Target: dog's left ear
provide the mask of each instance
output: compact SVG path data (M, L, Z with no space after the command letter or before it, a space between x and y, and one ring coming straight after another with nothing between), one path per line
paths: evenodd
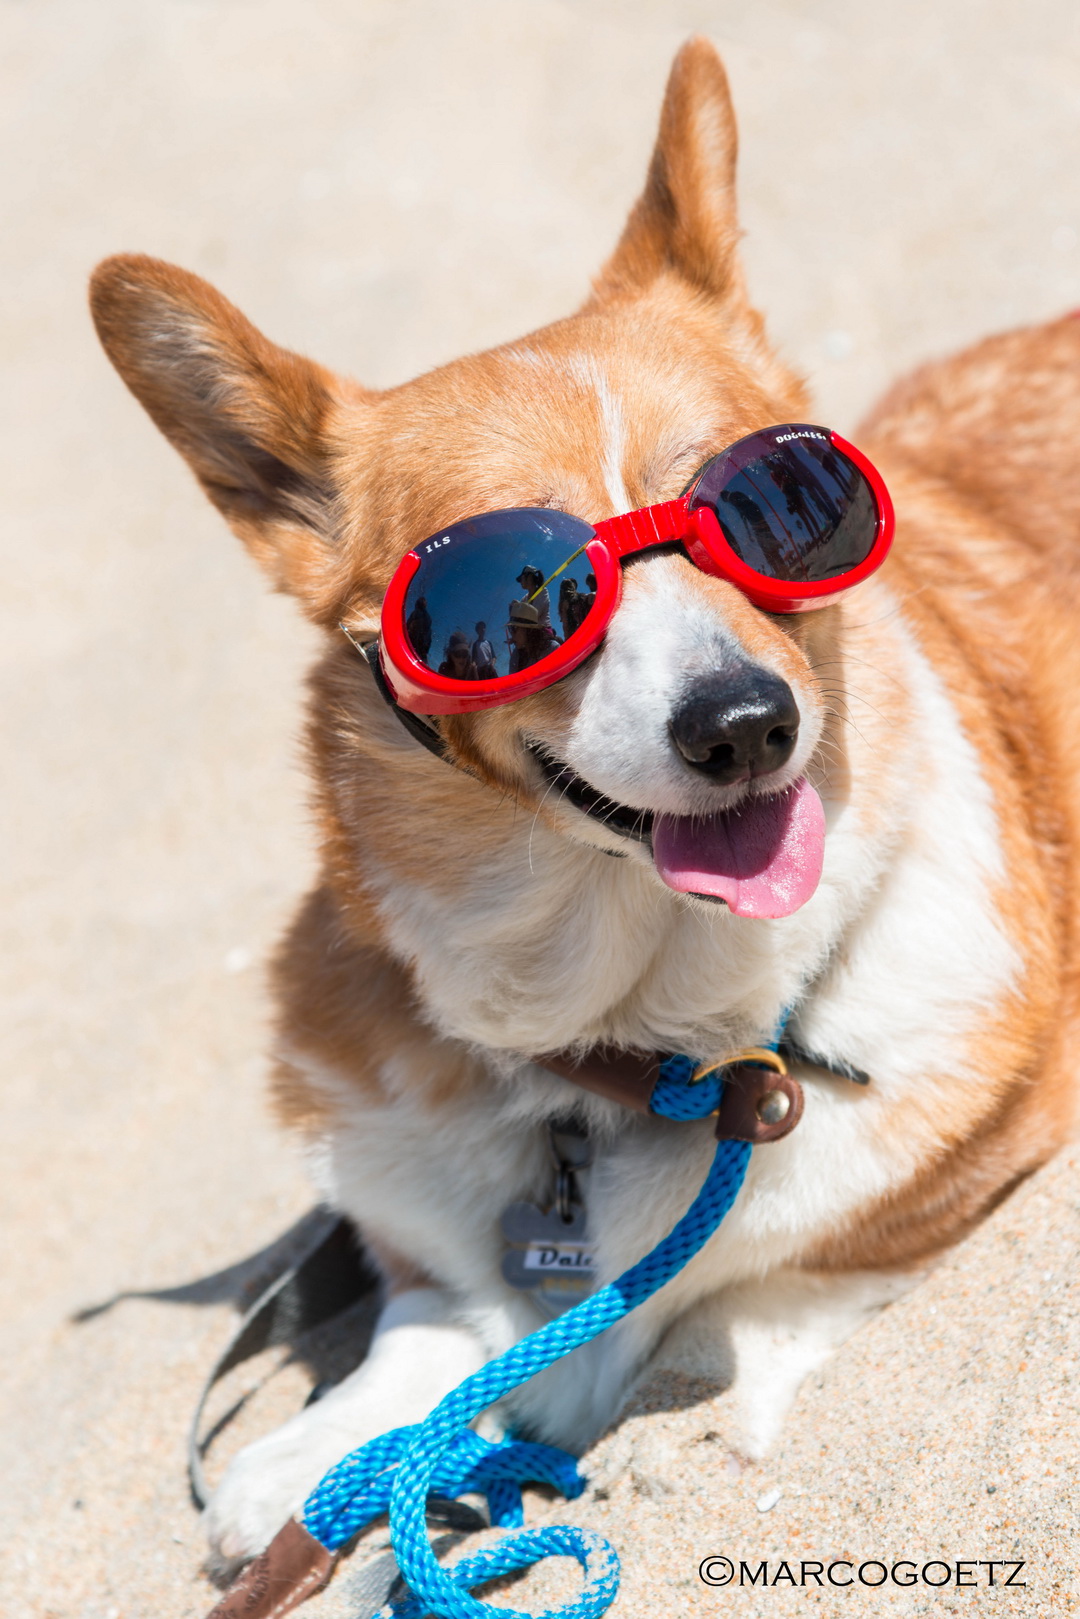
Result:
M363 392L307 359L274 345L216 290L194 274L141 255L121 255L99 265L91 281L91 307L98 333L113 364L162 432L189 463L207 495L280 588L295 594L314 617L325 615L324 594L336 559L332 451L334 417L346 403L356 414Z
M644 191L633 210L616 249L594 282L596 301L643 290L665 272L673 272L713 298L728 299L743 295L736 250L738 237L735 189L737 130L726 73L716 51L706 39L697 36L686 43L678 53L668 78L658 134Z

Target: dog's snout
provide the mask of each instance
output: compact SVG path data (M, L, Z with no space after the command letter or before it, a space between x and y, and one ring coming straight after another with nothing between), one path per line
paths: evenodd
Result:
M686 763L722 784L767 774L786 764L794 748L801 716L788 683L763 668L747 665L728 673L715 673L697 680L684 696L669 723L673 743Z

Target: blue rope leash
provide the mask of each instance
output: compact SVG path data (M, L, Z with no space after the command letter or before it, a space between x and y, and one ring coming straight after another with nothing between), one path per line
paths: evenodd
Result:
M598 1336L659 1290L699 1252L731 1209L745 1176L752 1148L747 1142L719 1141L710 1170L693 1204L667 1237L621 1277L525 1338L460 1384L419 1424L396 1429L358 1448L328 1473L304 1503L303 1526L329 1550L336 1550L389 1506L391 1539L401 1572L412 1594L388 1610L398 1619L419 1619L430 1612L444 1619L532 1619L529 1615L474 1599L471 1588L553 1555L573 1556L583 1568L584 1586L576 1601L545 1613L540 1619L599 1619L617 1595L620 1565L613 1547L602 1536L573 1525L523 1531L522 1483L546 1482L574 1500L586 1486L574 1457L558 1448L507 1438L497 1444L484 1440L468 1426L480 1413L567 1354ZM445 1570L436 1560L427 1537L426 1505L429 1494L452 1498L465 1493L486 1493L493 1525L521 1530ZM695 1063L681 1054L665 1061L650 1101L651 1112L684 1121L706 1117L718 1108L724 1083L718 1071L691 1084Z

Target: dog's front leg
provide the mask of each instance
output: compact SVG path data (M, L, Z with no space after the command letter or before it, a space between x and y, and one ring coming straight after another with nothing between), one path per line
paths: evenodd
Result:
M328 1394L271 1434L245 1448L231 1462L208 1507L204 1520L215 1562L223 1574L257 1553L299 1508L325 1472L356 1447L390 1429L421 1420L454 1386L481 1366L487 1357L479 1338L456 1318L452 1296L434 1286L414 1287L391 1298L381 1314L369 1354L361 1366Z

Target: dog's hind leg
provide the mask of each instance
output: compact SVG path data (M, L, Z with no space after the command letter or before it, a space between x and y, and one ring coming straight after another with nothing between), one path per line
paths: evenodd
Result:
M262 1549L301 1505L324 1474L354 1448L392 1428L420 1421L452 1388L482 1365L487 1356L479 1338L456 1317L452 1295L434 1287L414 1287L391 1298L382 1312L367 1360L339 1385L273 1433L243 1449L230 1464L207 1509L204 1519L215 1567L226 1574Z
M628 1391L616 1432L603 1442L597 1466L601 1486L612 1473L629 1471L639 1492L657 1497L678 1492L684 1467L701 1465L699 1451L680 1450L685 1434L675 1443L666 1420L644 1414L711 1399L707 1423L724 1450L741 1463L763 1460L777 1439L803 1382L883 1306L915 1286L922 1272L859 1272L827 1275L781 1268L760 1279L746 1281L700 1300L674 1321Z

